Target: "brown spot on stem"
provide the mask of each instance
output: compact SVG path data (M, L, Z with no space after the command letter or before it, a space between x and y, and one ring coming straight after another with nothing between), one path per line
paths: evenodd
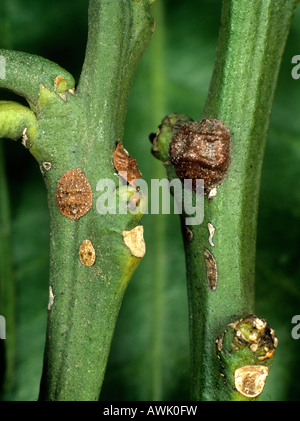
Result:
M91 209L92 203L92 191L89 183L81 169L71 169L62 176L57 185L56 198L57 205L61 213L68 218L76 220L83 216Z
M204 254L205 261L206 267L206 272L207 282L210 289L210 290L215 291L217 287L218 277L217 264L215 259L212 253L207 249L205 249Z
M127 150L123 147L122 143L118 143L115 150L113 158L113 162L114 166L117 171L121 176L123 178L130 184L135 185L134 181L138 179L142 176L138 168L136 160L130 156Z
M143 226L140 225L129 231L125 231L125 229L122 233L124 242L126 245L130 250L132 255L136 257L142 258L145 254L146 250L145 243L143 236Z
M224 338L225 332L223 332L220 336L220 337L216 339L216 343L218 351L221 352Z
M91 266L95 263L96 255L95 250L91 241L89 240L84 240L81 245L79 251L79 258L81 263L86 266Z
M191 242L193 238L193 233L189 227L187 226L185 226L185 235L187 239L188 242Z
M239 393L246 397L250 398L254 398L260 395L264 387L269 371L268 367L264 366L256 365L246 365L235 370L234 377L235 382L235 386Z
M231 153L232 148L231 133L224 123L216 119L203 119L203 120L182 125L181 127L173 136L169 146L169 157L175 169L176 173L181 180L188 179L193 179L193 189L196 190L196 179L204 179L204 189L206 194L209 194L211 190L220 185L226 176L231 160Z
M67 100L66 91L67 93L68 83L65 78L64 78L60 75L59 75L55 78L54 83L54 89L57 94L65 101ZM68 93L69 92L73 95L75 95L75 91L73 87L72 89L68 89Z
M60 92L62 91L61 86L63 86L64 87L67 83L65 79L66 78L64 78L60 75L59 75L55 78L54 83L54 87L55 91L59 91Z

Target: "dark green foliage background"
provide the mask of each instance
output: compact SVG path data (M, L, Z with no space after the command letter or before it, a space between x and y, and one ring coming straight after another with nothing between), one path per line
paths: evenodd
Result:
M261 400L300 400L300 342L291 337L291 318L300 311L300 82L291 78L291 58L300 52L300 9L297 10L292 26L282 65L273 111L263 170L257 238L256 315L267 319L279 337L279 346L275 362ZM178 216L174 215L145 215L143 221L148 252L133 277L126 292L115 334L101 400L187 400L189 392L189 354L188 319L184 259ZM151 178L163 178L165 175L160 163L151 156L148 135L153 132L166 114L173 112L185 113L196 119L200 115L207 93L214 62L221 8L221 0L158 0L152 10L157 22L154 37L138 68L131 92L123 144L137 160L144 179L150 183ZM49 225L46 193L38 166L28 152L21 145L4 141L11 206L14 274L17 292L17 349L14 388L3 396L3 400L37 400L41 373L46 324L48 296ZM84 56L87 32L87 0L48 0L2 0L0 4L0 48L11 48L41 55L56 62L67 69L78 79ZM8 94L1 92L1 98L9 98Z

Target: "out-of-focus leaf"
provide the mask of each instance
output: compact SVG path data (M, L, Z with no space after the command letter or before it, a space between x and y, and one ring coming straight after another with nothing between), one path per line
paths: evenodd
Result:
M14 389L10 394L2 398L9 400L33 400L37 399L41 374L46 327L48 295L49 261L49 221L46 194L37 163L23 172L25 166L20 163L20 172L13 171L21 183L20 187L13 184L18 181L11 176L12 195L12 220L13 258L15 271L14 275L16 284L16 318L17 328L16 363ZM31 161L32 159L26 150L22 159ZM21 145L11 145L10 149L19 149Z

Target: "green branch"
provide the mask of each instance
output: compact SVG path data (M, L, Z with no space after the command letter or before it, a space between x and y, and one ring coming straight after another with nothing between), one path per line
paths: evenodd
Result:
M17 140L23 137L23 142L29 144L29 138L31 143L35 140L37 133L38 125L37 120L34 113L27 107L21 105L15 102L9 101L0 101L0 138L8 138L13 140Z
M89 3L89 38L86 58L77 93L60 104L65 116L55 127L56 139L48 132L48 142L53 149L53 158L45 155L43 159L52 165L51 171L45 172L45 180L48 188L51 225L51 237L50 250L51 254L49 315L44 370L41 387L40 399L61 400L98 400L115 324L126 286L142 256L141 249L137 254L129 244L131 229L136 229L140 215L100 215L97 211L97 198L101 195L97 190L98 180L109 178L117 183L113 161L114 143L121 140L130 81L141 53L139 48L134 52L132 44L130 54L125 46L129 41L130 31L136 30L136 23L133 19L135 9L141 7L143 2L116 3L94 0ZM58 211L56 190L59 179L70 168L81 168L92 190L91 207L85 215L75 221L64 216ZM81 246L88 239L94 247L95 263L87 267L78 257ZM41 129L51 121L46 118L38 123ZM137 246L142 247L142 238L137 235ZM152 34L148 31L140 36L145 39ZM53 102L53 112L56 106Z
M9 90L25 98L32 107L36 106L38 102L40 85L41 84L47 89L54 92L60 92L69 90L74 88L75 84L73 77L65 70L56 64L44 58L26 53L6 50L0 50L0 64L1 68L0 75L0 88ZM55 80L59 75L64 82L59 87Z
M92 0L89 7L89 25L88 40L85 59L77 90L78 97L82 98L89 110L92 120L90 124L98 126L98 130L102 130L103 121L109 121L112 114L116 116L115 121L116 126L111 128L115 136L110 135L110 142L102 142L101 148L109 147L109 154L116 141L122 140L129 91L134 73L144 51L151 37L153 29L153 21L149 12L149 0L142 0L138 2L134 0L115 2L104 2ZM95 114L103 116L101 120L97 121L93 118Z
M235 369L247 365L260 364L265 367L274 353L272 351L258 363L255 354L259 346L257 342L250 348L250 341L246 340L245 351L237 352L232 361L228 356L235 351L231 341L226 342L226 352L222 351L222 341L217 338L223 337L230 323L238 323L239 319L254 313L255 256L257 215L261 170L273 98L280 64L292 17L298 0L263 1L251 2L244 0L224 0L221 27L214 71L207 100L200 118L213 118L225 123L232 136L232 154L231 163L226 178L217 189L216 198L205 196L204 205L204 219L202 225L185 226L185 214L182 221L186 258L190 315L191 357L191 391L193 400L217 400L256 399L258 395L240 393L235 382ZM154 141L153 153L165 163L169 178L174 178L174 170L168 159L172 158L168 149L169 142L179 136L180 126L185 125L187 133L197 127L184 116L172 116L164 121ZM196 161L191 150L191 161L187 167L181 166L181 172L201 165L201 152ZM259 368L253 377L261 375L265 382L267 369ZM185 136L186 151L185 160L189 150L190 135ZM269 341L274 352L277 342L271 334ZM250 377L255 371L243 371ZM220 355L215 344L218 339Z
M207 101L201 116L217 118L225 123L232 133L233 147L232 161L227 177L220 187L216 199L205 202L203 224L193 230L194 236L192 243L186 242L187 268L190 296L191 313L201 315L193 320L191 325L192 343L192 395L194 399L215 400L232 399L232 384L228 383L224 386L214 348L215 339L227 325L248 314L254 313L255 258L257 217L261 172L269 122L280 64L295 7L298 2L294 0L274 2L270 1L256 2L225 0L223 4L222 21L215 67ZM215 292L208 291L205 277L206 269L203 254L204 246L214 254L218 267L218 286ZM212 223L216 230L214 237L214 248L208 242L208 223ZM195 252L200 263L196 263Z
M0 51L1 69L0 88L8 89L26 98L32 110L14 103L4 102L0 108L0 134L14 139L26 135L29 139L26 145L39 164L47 188L50 217L50 272L48 318L44 365L39 399L44 400L98 400L103 380L116 320L127 284L145 252L143 236L143 227L139 224L144 198L134 189L124 193L124 187L118 187L117 171L131 169L132 161L125 153L116 169L114 155L116 142L122 140L130 84L138 62L152 34L153 23L149 13L149 2L145 0L114 1L90 0L89 5L89 33L86 57L76 93L72 76L57 65L42 58L23 53ZM98 210L99 201L104 193L98 185L99 180L112 180L117 186L110 196L116 195L117 201L124 197L130 199L133 195L140 211L135 215L128 211L124 214L102 213Z

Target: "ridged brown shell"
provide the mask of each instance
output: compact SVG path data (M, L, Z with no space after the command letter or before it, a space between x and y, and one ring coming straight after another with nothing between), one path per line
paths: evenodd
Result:
M134 181L142 177L142 175L139 170L135 159L131 157L127 150L123 147L122 143L117 143L115 151L113 157L113 163L115 168L122 177L126 179L127 183L134 185Z
M231 160L232 146L231 133L225 124L216 119L204 119L199 122L192 122L188 124L184 124L173 136L169 146L169 156L177 175L181 180L188 179L193 179L193 189L195 190L196 179L203 179L205 193L207 193L212 189L220 185L226 176Z
M77 169L71 169L62 176L57 185L56 198L57 205L61 213L68 218L74 220L78 219L87 213L92 208L92 192L90 184L81 169L75 168Z

